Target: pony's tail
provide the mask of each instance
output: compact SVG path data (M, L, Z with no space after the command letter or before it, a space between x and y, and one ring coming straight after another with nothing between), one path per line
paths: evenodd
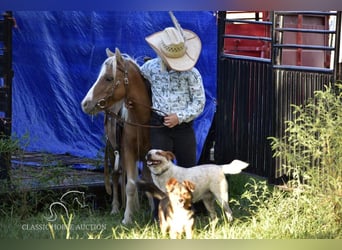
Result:
M109 163L111 166L111 164L113 160L111 155L112 149L109 140L107 140L105 149L104 162L104 178L105 188L108 195L110 195L112 194L112 190L110 180L110 170Z

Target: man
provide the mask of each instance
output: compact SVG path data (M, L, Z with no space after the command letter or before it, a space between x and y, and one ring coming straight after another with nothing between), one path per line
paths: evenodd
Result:
M190 167L196 164L196 140L193 128L193 120L199 116L204 109L205 101L205 94L201 75L198 70L194 67L199 57L201 50L201 42L198 36L193 32L189 30L183 30L174 16L172 12L170 12L171 17L176 27L169 27L145 38L148 43L157 53L158 57L148 61L141 66L141 70L145 78L149 80L151 84L152 100L152 106L156 111L152 113L151 121L151 125L165 125L161 128L151 128L151 147L159 149L172 151L176 155L177 164L183 167Z

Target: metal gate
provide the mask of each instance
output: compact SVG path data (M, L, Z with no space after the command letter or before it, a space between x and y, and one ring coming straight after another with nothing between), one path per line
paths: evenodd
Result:
M3 18L0 22L0 140L5 140L9 138L11 134L12 106L12 80L13 76L12 63L12 29L14 22L11 12L8 11L3 14ZM0 152L0 179L9 179L9 174L11 153L3 150L3 147Z
M337 72L340 38L341 12L241 12L218 12L218 87L217 92L218 104L216 116L215 159L216 163L225 163L237 158L249 162L250 166L247 171L267 178L271 182L277 182L284 174L281 167L281 160L273 158L268 136L282 137L284 129L284 121L292 119L291 104L301 105L307 98L312 97L315 90L323 89L324 85L335 81ZM333 28L330 23L336 24Z

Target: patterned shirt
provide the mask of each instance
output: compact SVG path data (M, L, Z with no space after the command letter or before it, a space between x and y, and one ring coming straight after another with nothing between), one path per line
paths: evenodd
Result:
M190 70L181 72L172 70L168 71L161 68L161 58L156 58L148 61L141 66L141 71L145 78L149 80L151 84L152 98L152 104L153 108L160 110L168 114L174 113L178 115L179 124L183 122L190 122L200 115L204 108L205 102L205 94L201 76L199 72L195 67Z

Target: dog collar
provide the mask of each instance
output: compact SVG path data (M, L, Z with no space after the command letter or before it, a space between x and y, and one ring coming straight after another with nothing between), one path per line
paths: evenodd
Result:
M166 169L162 171L162 172L157 174L152 172L151 170L151 173L156 176L161 176L162 175L170 169L168 168L166 168Z

